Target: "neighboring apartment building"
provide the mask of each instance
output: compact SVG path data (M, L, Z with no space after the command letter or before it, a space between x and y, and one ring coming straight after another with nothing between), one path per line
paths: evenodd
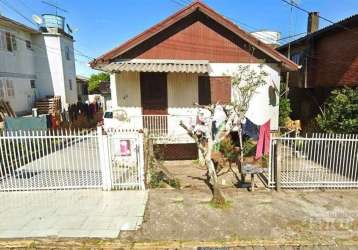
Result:
M61 96L62 106L76 102L78 99L73 44L73 37L64 31L64 17L49 15L43 15L44 23L38 30L28 27L20 23L0 15L0 98L8 101L15 112L19 114L30 112L36 99L42 98L48 96ZM49 20L54 19L61 21L55 23Z
M290 91L289 96L292 102L293 112L293 118L303 120L303 122L307 122L317 115L319 108L327 97L332 89L343 86L358 87L358 14L352 16L319 30L319 15L316 11L309 14L307 29L307 35L303 37L284 45L276 49L284 55L290 54L291 61L292 60L303 67L299 71L290 73L289 78L289 83ZM288 52L290 47L290 53Z
M76 76L77 88L78 100L84 102L88 101L88 90L89 78L85 76L79 75Z

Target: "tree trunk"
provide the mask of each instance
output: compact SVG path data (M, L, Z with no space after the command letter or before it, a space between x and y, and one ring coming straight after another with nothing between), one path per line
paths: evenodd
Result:
M213 140L210 138L208 139L207 152L205 156L205 159L208 170L209 177L210 179L209 180L211 187L213 195L212 201L213 203L221 205L225 203L225 199L219 186L218 179L214 164L211 157L212 153L213 145Z

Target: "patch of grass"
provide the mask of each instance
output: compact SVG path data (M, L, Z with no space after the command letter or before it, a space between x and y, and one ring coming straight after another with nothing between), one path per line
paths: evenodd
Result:
M179 204L183 204L184 200L182 199L176 199L178 200L175 200L171 203Z
M229 200L226 200L228 201L224 201L226 202L222 204L218 204L211 201L209 202L208 203L209 206L216 209L227 209L232 207L233 202Z
M37 247L36 243L37 242L33 241L29 244L28 249L36 249Z

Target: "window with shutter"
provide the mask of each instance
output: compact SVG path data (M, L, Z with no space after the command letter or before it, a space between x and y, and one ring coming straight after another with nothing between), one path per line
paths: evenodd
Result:
M15 52L17 49L17 45L16 36L12 34L11 37L12 47Z
M6 84L7 96L10 97L14 97L15 93L14 90L13 81L11 80L6 80Z
M12 42L12 37L10 33L11 32L6 32L6 47L7 51L13 52L11 51L13 51Z
M6 43L5 32L1 31L0 32L0 50L6 50Z
M0 79L0 98L4 98L5 97L4 93L4 89L3 80Z

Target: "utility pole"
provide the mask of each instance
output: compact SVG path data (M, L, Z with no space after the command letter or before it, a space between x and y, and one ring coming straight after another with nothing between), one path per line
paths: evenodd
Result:
M289 38L291 36L292 22L293 11L293 7L291 4L290 8L289 21L288 33ZM288 97L289 89L289 84L290 72L287 72L286 75L285 91L285 95L286 99ZM291 38L288 43L288 49L287 56L290 60L291 58ZM298 0L290 0L290 3L296 5L298 4Z

